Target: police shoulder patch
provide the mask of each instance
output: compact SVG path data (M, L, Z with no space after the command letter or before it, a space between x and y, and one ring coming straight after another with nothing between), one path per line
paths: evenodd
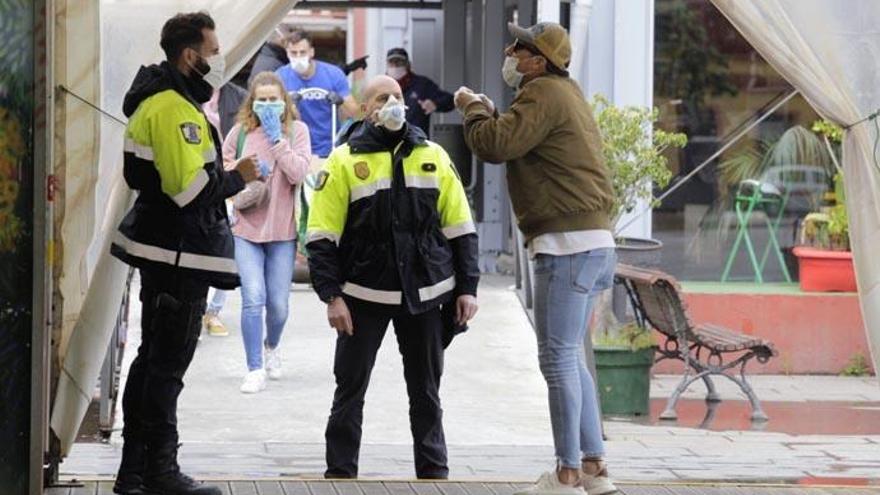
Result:
M362 161L355 163L354 168L355 175L361 180L364 180L368 178L370 174L370 169L368 165L365 161Z
M434 163L428 162L422 164L422 170L426 172L435 172L437 169L437 165Z
M329 180L330 173L325 170L321 170L317 175L315 184L314 189L315 191L319 191L323 189L326 185L328 178Z
M201 127L197 124L193 122L186 122L179 125L184 139L187 143L194 144L201 144Z

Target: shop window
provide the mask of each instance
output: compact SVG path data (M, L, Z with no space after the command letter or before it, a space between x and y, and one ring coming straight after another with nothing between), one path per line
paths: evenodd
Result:
M653 212L653 236L663 242L662 268L683 280L721 282L740 230L744 228L755 252L763 283L786 282L785 271L796 281L797 263L791 252L800 222L806 214L819 208L833 186L834 164L821 137L810 129L819 116L799 94L776 110L662 202ZM661 112L660 128L686 133L690 140L684 149L671 151L668 157L674 185L794 90L747 42L708 0L656 0L654 102ZM756 281L755 266L743 238L728 271L727 281ZM778 197L778 201L760 205L746 219L736 213L737 196L742 210L749 208L745 198L755 182L762 184L764 196ZM772 236L777 241L787 270L779 264L774 245L763 260Z

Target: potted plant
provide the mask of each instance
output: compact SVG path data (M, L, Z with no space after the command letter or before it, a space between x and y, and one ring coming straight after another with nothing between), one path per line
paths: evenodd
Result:
M637 206L645 202L656 203L653 193L654 188L663 189L669 184L672 174L667 166L668 160L664 153L670 147L683 148L687 142L687 136L682 133L670 133L654 127L660 116L658 108L614 105L600 94L596 94L591 102L603 143L603 157L611 172L614 191L614 201L611 218L615 229L620 228L620 220L624 214L634 211ZM622 263L644 266L644 251L658 251L663 245L654 239L638 239L621 236L615 231L618 247L618 255ZM656 254L647 257L659 258Z
M822 211L808 214L802 222L799 246L794 248L794 253L798 260L801 291L810 292L855 292L857 288L848 231L849 226L842 185L842 173L835 175L835 205L823 207Z
M603 157L612 174L614 201L612 212L612 226L619 227L621 217L645 203L656 203L653 193L653 187L665 188L672 177L664 153L669 147L684 147L688 139L683 133L669 133L653 127L659 119L659 110L633 106L615 106L601 95L595 95L592 104L603 143ZM603 413L610 414L648 414L650 368L653 363L654 341L650 330L641 328L633 322L621 325L620 320L625 319L626 293L616 288L610 304L607 295L602 296L597 304L597 317L601 331L593 333L595 344L592 355L587 345L588 359L596 363L597 381ZM654 267L659 266L659 255L662 243L653 239L639 239L623 237L615 230L619 262L641 266ZM616 311L611 311L612 303Z
M831 121L819 120L813 124L812 130L823 138L826 149L836 168L833 193L827 194L830 204L808 214L802 221L799 238L799 244L793 251L798 260L800 286L803 291L814 292L841 291L852 292L857 290L855 275L849 241L849 227L843 183L843 170L839 163L840 145L843 134L842 129Z
M602 413L606 415L647 415L649 411L650 369L654 361L654 354L657 344L653 333L641 327L634 321L621 326L604 328L594 334L596 367L597 371L597 385Z

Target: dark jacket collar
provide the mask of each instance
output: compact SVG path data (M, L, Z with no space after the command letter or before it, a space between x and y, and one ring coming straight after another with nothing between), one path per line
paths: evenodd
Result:
M389 149L387 143L382 134L382 130L375 126L366 124L366 121L360 120L351 125L337 140L337 146L348 143L352 153L356 154L365 153L375 153L381 151L394 151ZM405 144L409 144L411 149L417 146L424 146L428 138L420 128L407 122L404 126L403 138L400 142Z
M384 151L393 151L388 146L380 128L368 124L363 120L352 125L344 136L340 138L339 143L343 144L347 142L353 154L370 153ZM427 138L424 132L417 126L406 123L404 127L403 137L400 142L406 145L411 149L417 146L422 146L426 145Z
M172 89L179 93L201 111L201 107L192 94L185 76L168 62L165 61L158 65L141 66L130 88L125 96L123 104L123 112L128 118L132 115L140 104L148 98L165 90Z

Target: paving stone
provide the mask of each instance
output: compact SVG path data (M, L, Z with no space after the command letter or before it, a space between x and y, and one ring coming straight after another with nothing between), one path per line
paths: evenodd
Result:
M324 431L333 391L332 361L335 337L326 324L324 305L305 287L291 291L291 316L281 344L285 357L285 380L270 383L266 392L248 397L237 392L245 365L237 319L241 305L239 293L231 292L222 316L232 334L226 338L203 338L190 371L178 410L182 442L180 463L194 474L320 477L324 468ZM537 366L535 336L505 278L488 277L481 289L481 311L469 332L454 343L447 355L442 395L452 475L464 479L532 480L555 463L545 385ZM615 480L740 480L797 478L805 475L880 478L880 425L876 435L792 435L771 431L714 431L664 423L649 425L638 421L605 421L607 459ZM393 337L388 336L380 351L366 400L361 475L410 479L414 475L402 366ZM762 400L796 403L838 401L849 403L865 401L865 408L880 407L880 388L874 378L777 376L754 376L749 379ZM120 457L122 414L117 410L115 432L107 444L77 444L61 467L62 475L114 475ZM680 378L671 374L653 377L651 396L668 398ZM715 380L724 399L741 400L741 392L731 383ZM129 338L131 349L138 345L139 310L135 299ZM700 383L688 390L686 397L702 398L706 392ZM123 379L135 352L126 352ZM772 423L752 427L773 427Z

